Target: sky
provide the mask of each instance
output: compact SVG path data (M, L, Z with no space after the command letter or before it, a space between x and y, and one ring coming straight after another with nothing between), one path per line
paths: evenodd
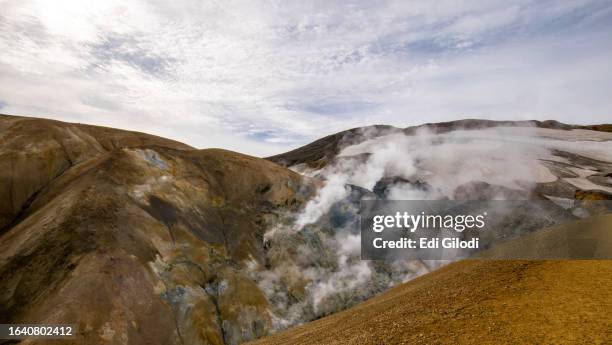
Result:
M175 139L199 148L219 147L259 156L280 153L344 129L373 124L404 126L466 118L517 120L530 119L550 119L579 124L612 122L612 1L522 1L231 1L176 0L172 1L0 0L0 113L34 116L141 131Z

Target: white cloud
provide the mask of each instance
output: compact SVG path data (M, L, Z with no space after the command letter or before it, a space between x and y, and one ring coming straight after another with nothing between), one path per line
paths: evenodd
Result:
M610 3L596 1L568 2L518 1L509 6L504 1L366 2L192 1L62 1L4 0L0 17L0 63L2 112L85 122L143 131L174 138L199 147L223 147L259 155L281 152L334 131L374 123L387 123L399 126L467 117L504 118L553 118L568 122L609 122L612 105L606 92L612 85L610 62L612 46L607 39L612 15Z

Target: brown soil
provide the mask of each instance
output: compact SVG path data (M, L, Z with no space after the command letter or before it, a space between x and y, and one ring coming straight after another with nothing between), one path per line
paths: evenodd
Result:
M76 324L76 339L51 341L31 338L21 344L234 344L261 337L272 327L266 298L243 268L252 261L264 266L263 235L267 219L275 219L277 211L286 211L298 206L302 197L296 191L303 186L300 175L267 160L218 149L197 150L176 142L140 133L54 121L0 115L0 323Z
M272 336L253 343L258 345L271 344L608 344L612 343L612 261L518 261L465 260L447 266L439 270L392 289L354 308Z

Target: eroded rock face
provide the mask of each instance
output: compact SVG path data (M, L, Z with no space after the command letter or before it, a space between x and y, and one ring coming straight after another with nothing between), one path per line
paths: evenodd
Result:
M11 169L3 169L1 210L4 229L0 238L0 321L4 323L78 323L78 343L138 344L153 343L176 344L236 344L267 334L271 328L267 300L254 281L242 272L247 265L264 265L263 233L268 221L275 219L277 212L298 207L302 200L300 175L268 161L223 150L194 150L185 145L146 135L24 118L2 117L0 165Z

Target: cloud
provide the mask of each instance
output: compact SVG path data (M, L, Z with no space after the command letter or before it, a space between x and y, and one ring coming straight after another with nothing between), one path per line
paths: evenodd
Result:
M610 64L612 45L606 37L612 25L612 5L604 1L517 1L510 6L504 1L477 1L353 2L201 1L81 1L5 0L0 18L0 75L0 99L6 102L3 112L98 124L149 132L177 139L199 147L223 147L261 156L284 151L329 133L356 126L379 123L403 126L425 122L471 117L499 119L532 118L541 119L552 118L568 122L594 123L608 121L612 106L605 91L612 87Z

